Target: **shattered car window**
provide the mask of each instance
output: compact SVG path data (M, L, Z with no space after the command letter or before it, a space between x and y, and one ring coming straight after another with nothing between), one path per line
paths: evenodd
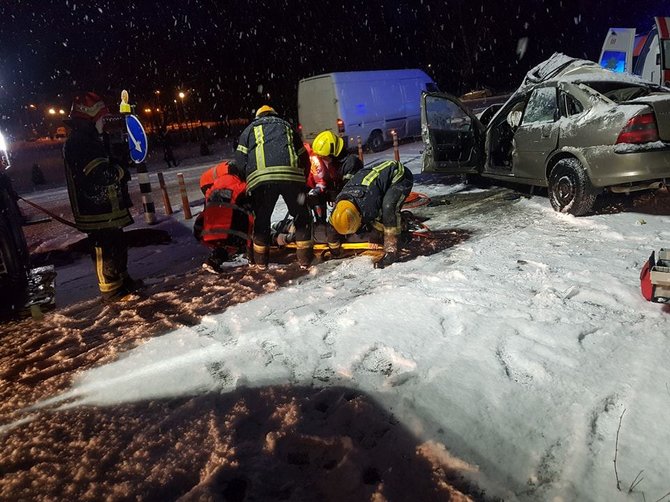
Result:
M616 103L620 103L640 97L647 96L652 90L649 86L634 85L624 82L600 81L595 81L593 82L584 82L584 84L590 87Z
M561 97L564 111L566 116L570 116L578 114L584 112L584 107L581 102L571 95L566 92L562 92Z
M469 130L471 127L471 120L465 111L452 101L438 97L428 96L425 102L427 121L429 127L442 130Z
M535 89L532 94L525 111L523 121L524 125L542 122L553 122L556 117L557 103L556 90L553 86Z

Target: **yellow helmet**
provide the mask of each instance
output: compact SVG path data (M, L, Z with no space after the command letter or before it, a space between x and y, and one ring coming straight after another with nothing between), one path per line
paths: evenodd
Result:
M262 105L256 112L255 118L256 117L257 118L261 115L267 113L271 113L276 115L278 113L271 106L267 105Z
M355 233L361 226L362 220L361 214L355 204L347 200L342 200L338 202L333 211L330 218L330 223L340 235L347 235Z
M342 138L336 135L329 129L318 134L315 138L312 144L312 149L315 154L325 157L331 155L337 157L341 152L344 146L344 142Z

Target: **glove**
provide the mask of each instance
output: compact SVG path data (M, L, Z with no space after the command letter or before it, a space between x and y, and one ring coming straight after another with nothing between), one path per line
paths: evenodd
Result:
M384 253L381 257L373 262L374 269L382 269L394 263L396 257L394 253Z
M318 188L314 188L309 191L307 195L307 201L309 205L313 206L318 205L320 197L321 192Z

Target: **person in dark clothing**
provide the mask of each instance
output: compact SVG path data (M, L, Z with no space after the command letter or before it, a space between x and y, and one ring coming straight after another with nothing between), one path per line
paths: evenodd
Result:
M101 138L103 119L109 112L101 98L95 93L89 92L75 97L69 117L65 122L71 131L63 147L63 154L68 192L76 227L81 231L87 233L101 294L104 300L114 301L123 298L142 285L129 277L127 269L128 252L123 228L134 222L129 210L132 205L126 184L130 178L127 168L110 159Z
M296 230L297 261L303 266L308 266L311 262L313 251L313 244L311 232L311 217L306 201L306 180L309 169L309 159L297 133L293 129L289 123L277 116L276 110L265 104L257 110L256 117L244 130L240 136L236 152L237 165L247 184L247 191L250 196L255 218L253 237L253 259L255 264L262 267L268 267L269 257L271 216L279 196L283 198L294 221Z
M331 224L340 235L354 234L366 227L372 227L383 233L384 255L374 262L375 268L383 268L391 264L396 260L398 251L398 239L402 230L401 207L404 201L411 191L413 184L413 174L399 161L385 161L375 165L361 169L348 181L337 198L336 205L330 219Z
M176 167L178 164L174 155L173 148L173 144L172 139L167 132L168 131L163 131L161 138L164 154L164 159L167 165L168 170L171 167Z

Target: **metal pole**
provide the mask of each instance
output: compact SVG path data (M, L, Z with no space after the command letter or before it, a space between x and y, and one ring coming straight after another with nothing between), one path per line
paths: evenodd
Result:
M163 201L166 215L171 215L173 212L168 193L163 174L162 172L158 172L157 174L159 182L160 188L162 192Z
M399 147L397 133L395 130L392 130L391 133L393 141L394 158L396 162L400 162Z
M182 204L182 208L184 215L185 219L191 219L192 217L185 182L183 173L179 173L177 174Z
M143 161L137 165L137 170L140 189L142 196L142 200L145 220L147 224L156 224L155 207L153 200L151 185L150 183L146 165Z
M363 162L364 160L364 156L363 152L362 141L361 136L357 136L358 155L359 159Z

